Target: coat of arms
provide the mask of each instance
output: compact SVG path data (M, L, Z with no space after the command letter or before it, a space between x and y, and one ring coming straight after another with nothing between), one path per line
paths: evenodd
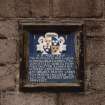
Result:
M57 33L55 33L51 32L53 33L49 32L45 34L45 37L41 36L39 37L37 47L37 51L41 52L43 54L47 54L58 55L65 51L66 51L66 46L65 43L64 45L65 41L64 37L60 36L59 38Z

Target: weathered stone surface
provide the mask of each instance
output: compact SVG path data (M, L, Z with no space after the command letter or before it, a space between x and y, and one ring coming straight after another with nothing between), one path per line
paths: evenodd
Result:
M32 17L45 17L49 16L49 0L30 0L31 4L30 9L31 7Z
M0 39L0 63L15 63L16 61L16 57L17 51L16 46L17 48L16 41L12 40L8 40L4 39L5 40Z
M87 64L85 68L85 79L84 77L85 80L84 85L85 87L84 88L86 92L89 92L91 88L91 73L93 65L94 64Z
M0 0L0 17L15 17L16 14L15 9L15 0Z
M30 12L31 7L30 4L30 0L16 0L15 4L16 6L16 13L17 17L30 17L31 15L31 10Z
M91 76L91 88L97 90L105 90L105 65L94 65L93 69L92 67Z
M0 17L45 17L49 16L49 0L0 0Z
M16 2L16 13L17 17L44 17L45 15L45 17L49 16L49 0L16 0L15 4Z
M87 21L85 22L86 26L86 35L89 36L105 36L105 21Z
M102 0L53 0L53 4L54 16L57 17L98 17L102 15L102 2L103 4Z
M10 38L15 37L17 37L18 31L18 25L16 21L11 20L8 20L4 21L0 21L0 37Z
M105 100L104 98L101 102L101 105L105 105Z
M104 83L105 79L105 65L95 64L88 64L86 65L85 76L85 88L86 92L89 92L93 90L99 90L104 91L105 89L105 81Z
M3 103L0 105L56 105L56 95L55 94L45 93L33 93L29 94L25 93L26 94L21 93L17 94L16 93L14 94L10 94L10 96L7 92L7 94L4 98L5 98L3 102L3 98L2 98L1 102Z
M104 100L105 99L105 95L103 92L102 94L100 93L97 94L97 93L86 95L85 95L81 94L83 95L77 94L63 93L65 94L61 94L60 101L59 99L60 105L101 105L102 100Z
M16 79L15 75L16 77L15 71L16 73L16 69L14 65L7 65L3 66L0 66L0 90L9 89L13 88L12 89L14 88L16 84L15 83L15 77Z
M103 36L102 38L98 37L99 38L88 38L86 44L86 63L104 63L105 61L105 39Z

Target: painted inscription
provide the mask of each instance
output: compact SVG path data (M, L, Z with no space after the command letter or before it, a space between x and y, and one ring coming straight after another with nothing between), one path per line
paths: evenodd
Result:
M76 40L75 33L71 32L73 33L53 32L30 32L29 39L29 76L28 76L30 81L32 82L39 83L67 83L74 82L76 79L76 59L75 42Z

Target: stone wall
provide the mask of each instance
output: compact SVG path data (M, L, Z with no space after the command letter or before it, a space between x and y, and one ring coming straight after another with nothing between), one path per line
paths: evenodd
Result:
M103 0L0 0L0 105L105 105L105 9L105 1ZM24 93L19 91L18 87L19 81L18 82L19 74L19 40L19 36L18 23L22 21L37 21L41 22L46 21L55 22L53 21L62 22L68 22L72 21L73 22L77 21L80 22L80 21L84 23L86 28L86 55L85 80L85 92L81 93L62 93L64 92L56 93L39 92L28 93Z

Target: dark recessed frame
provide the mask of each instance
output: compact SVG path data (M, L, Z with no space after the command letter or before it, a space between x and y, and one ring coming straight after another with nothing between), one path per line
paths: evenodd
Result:
M42 24L42 25L37 24L25 23L21 23L20 26L20 51L19 49L20 53L20 90L25 91L43 91L41 90L50 91L83 91L84 89L84 73L85 59L84 61L85 55L85 33L83 24L68 24L70 25L62 24ZM38 77L38 71L36 72L35 70L36 64L35 66L34 64L34 70L32 67L34 60L33 62L33 58L31 59L32 63L31 65L30 62L29 62L32 55L35 56L33 53L33 49L34 50L36 51L36 47L33 44L36 39L35 40L31 39L33 36L34 34L36 38L42 36L42 33L48 33L46 32L62 34L60 35L62 36L63 34L65 39L65 35L69 35L69 33L75 33L70 36L67 36L67 38L69 38L74 35L75 37L75 45L71 46L70 47L70 43L72 43L72 41L68 42L70 41L67 39L68 43L64 42L68 45L65 45L68 47L67 50L69 49L73 50L74 46L75 48L75 61L73 65L74 66L75 66L73 70L73 68L69 68L72 70L70 71L75 70L75 72L74 76L71 81L69 76L67 77L70 79L64 79L65 77L62 79L56 80L58 79L51 79L52 77L50 79L46 79L45 83L44 81L43 83L42 80L35 80L42 77ZM37 64L35 60L35 63L38 65L40 64L40 62L39 57L37 60ZM41 55L41 52L37 52L34 54L40 54L37 56ZM36 69L39 70L40 72L40 69L38 69L39 66L37 66L37 68ZM66 55L66 51L62 53ZM66 73L68 75L69 75L73 76L69 73L70 74ZM72 62L69 66L74 62L72 61L70 62ZM46 68L44 68L44 71L46 71ZM69 50L67 54L69 55ZM70 55L71 57L74 53ZM39 64L38 64L38 60L39 60ZM38 36L36 36L36 35L40 35ZM70 70L68 69L67 69L68 71ZM50 64L52 65L51 62ZM55 74L57 75L56 72ZM33 76L35 75L36 77ZM31 38L30 37L31 34ZM55 54L54 56L56 56ZM63 60L61 61L63 62ZM68 61L70 61L69 59ZM59 68L58 66L57 68ZM31 74L30 72L31 70ZM32 75L32 79L31 77ZM48 78L47 76L46 78ZM39 34L36 34L37 33ZM38 45L38 42L37 43ZM32 47L33 46L35 47ZM71 47L73 48L70 48ZM43 61L44 63L44 60ZM54 63L53 64L54 66ZM68 63L67 64L68 66ZM62 73L62 70L61 71ZM45 76L44 77L45 79ZM64 63L65 63L66 61Z

